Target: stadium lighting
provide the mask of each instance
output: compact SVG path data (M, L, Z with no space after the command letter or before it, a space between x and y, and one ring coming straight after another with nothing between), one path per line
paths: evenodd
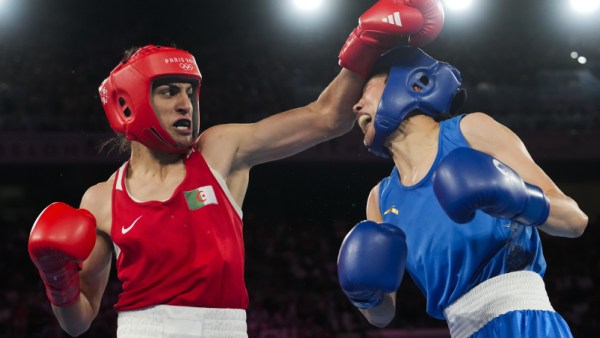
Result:
M570 53L571 58L573 59L577 59L579 55L576 51L574 51Z
M472 0L445 0L444 2L447 8L453 10L464 10L469 8L472 4Z
M600 0L570 0L570 2L572 9L576 12L583 14L589 14L595 12L600 6Z
M18 0L0 0L0 33L3 33L4 28L9 26L18 21L18 16L19 8L21 4Z
M322 3L322 0L293 0L294 4L299 10L306 11L311 11L316 9L320 7Z
M0 0L0 13L5 12L9 4L10 0Z
M280 22L282 29L290 29L293 34L297 34L301 31L305 34L310 34L312 37L316 31L324 29L324 25L331 25L335 23L335 17L332 17L332 3L337 3L340 1L306 0L281 0L277 1L271 1L277 14L275 16Z
M582 63L582 65L587 63L587 58L583 56L579 56L577 59L577 60L581 65Z

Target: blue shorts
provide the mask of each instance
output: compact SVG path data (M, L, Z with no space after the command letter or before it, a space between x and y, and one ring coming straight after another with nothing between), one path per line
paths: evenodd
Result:
M560 338L573 337L565 320L558 313L551 311L529 310L521 310L519 311L512 311L504 314L492 320L472 335L471 338L505 337Z
M522 337L542 338L547 337L573 337L566 322L551 306L542 277L537 273L529 271L520 271L503 274L486 280L462 296L444 310L444 314L448 323L452 337L456 338L491 337L489 338Z

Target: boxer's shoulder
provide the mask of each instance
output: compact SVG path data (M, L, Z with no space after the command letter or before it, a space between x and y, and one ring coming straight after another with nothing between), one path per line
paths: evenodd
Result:
M89 210L96 218L98 231L99 230L110 234L110 228L112 216L111 215L111 202L112 190L114 178L94 185L88 188L84 194L81 201L80 207Z

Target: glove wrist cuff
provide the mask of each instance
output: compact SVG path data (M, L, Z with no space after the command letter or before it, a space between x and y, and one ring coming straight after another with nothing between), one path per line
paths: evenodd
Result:
M51 303L55 306L60 307L64 307L72 305L78 300L80 292L79 280L77 277L77 284L70 285L64 289L56 289L46 283L46 294Z
M549 200L540 188L525 182L525 186L527 191L528 199L521 213L512 219L521 224L535 227L545 223L549 215Z
M54 268L39 269L41 277L44 283L46 290L46 294L51 303L56 306L62 307L72 305L77 301L80 291L78 265L73 262L65 264L59 269Z
M379 306L383 301L383 294L381 291L377 291L373 290L374 291L365 291L358 293L346 293L349 299L354 306L360 309L370 309Z
M350 35L348 39L342 48L339 55L339 65L360 75L365 79L369 77L372 70L383 51L378 47L367 44L358 37L355 30Z

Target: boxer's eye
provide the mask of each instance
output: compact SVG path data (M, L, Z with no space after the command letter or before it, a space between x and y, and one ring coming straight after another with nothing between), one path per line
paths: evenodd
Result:
M429 83L429 79L428 77L424 75L419 80L419 81L420 82L414 83L412 87L415 92L421 92L425 86L427 86Z
M372 119L370 115L363 114L365 115L360 115L358 118L358 123L359 127L363 130L365 130L367 126L372 120Z

